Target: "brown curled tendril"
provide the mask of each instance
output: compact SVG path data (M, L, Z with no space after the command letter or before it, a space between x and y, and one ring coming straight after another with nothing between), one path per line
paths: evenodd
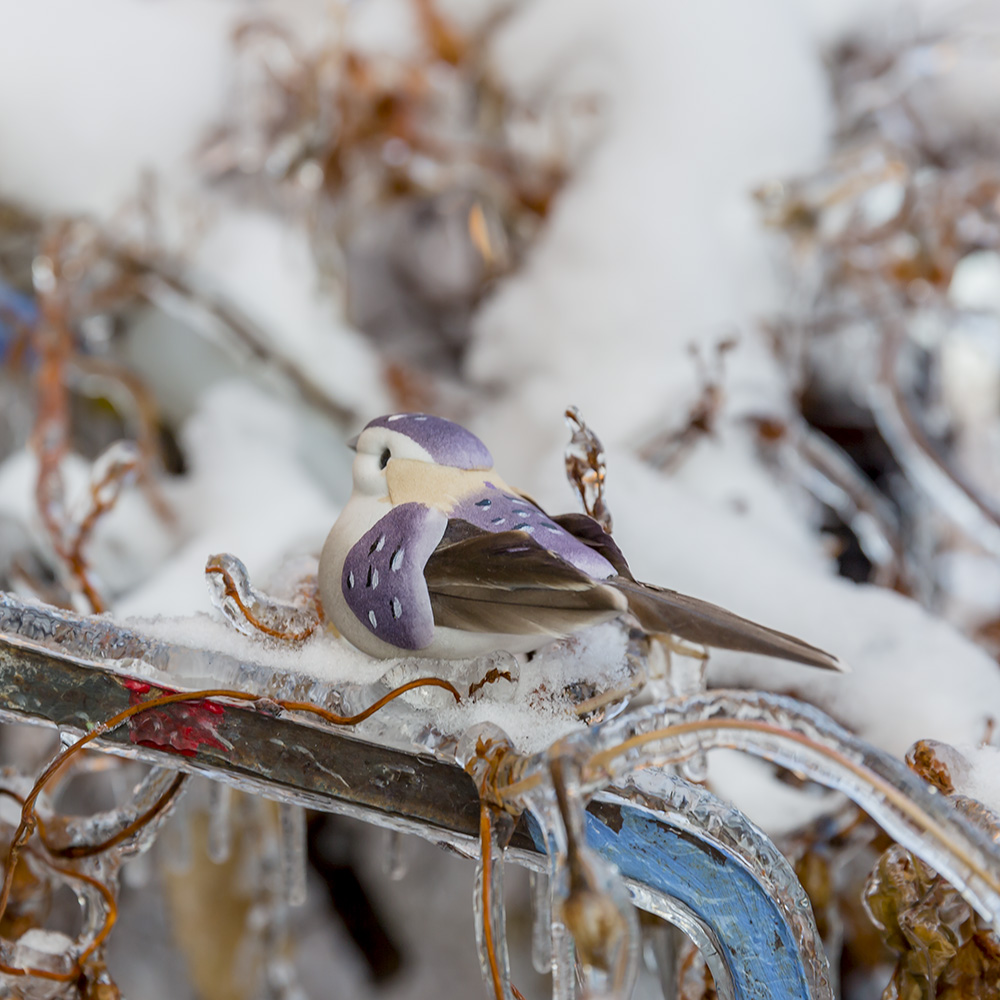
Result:
M39 837L47 852L53 857L59 857L74 860L93 856L115 847L143 828L165 809L176 796L188 777L184 772L178 772L171 784L148 809L116 834L96 844L72 844L59 847L52 843L44 822L40 816L35 816ZM23 807L26 798L9 789L0 788L0 795L5 795L15 800Z
M244 603L230 573L222 566L208 566L204 569L206 574L220 574L223 578L226 596L233 599L248 622L256 629L272 637L293 642L303 641L311 635L319 624L318 620L307 629L300 632L286 632L270 627L260 620Z
M70 982L81 977L84 962L105 942L117 920L118 910L114 894L106 885L96 878L68 867L59 865L35 852L26 846L24 850L52 870L68 878L83 882L95 888L102 896L108 908L103 925L90 944L83 950L70 971L63 973L29 967L25 968L14 967L0 961L0 973L13 976L30 976L56 982Z
M258 702L269 705L276 705L284 711L300 711L315 715L332 724L348 726L359 724L401 695L416 688L430 686L448 690L458 703L462 699L454 686L439 677L415 679L394 689L360 712L350 716L342 716L307 702L269 699L252 693L227 689L209 689L193 692L172 692L132 705L99 724L54 757L46 767L22 802L21 818L7 851L3 883L0 893L0 920L6 912L18 860L35 828L45 829L35 810L35 803L49 781L88 743L116 729L130 719L147 711L172 704L221 698L241 702ZM82 964L105 940L117 918L117 906L110 890L96 879L45 860L49 867L64 875L84 881L98 889L108 903L108 913L102 928L77 960L69 973L59 973L43 969L14 967L0 961L0 973L15 976L31 976L57 982L69 982L82 975ZM167 803L163 800L174 790L170 790L145 814L98 848L102 850L115 845L151 819ZM4 790L5 794L20 799L16 793Z
M47 850L54 856L70 859L78 859L90 857L110 849L125 841L135 833L142 829L166 808L176 796L185 782L188 775L179 772L164 793L142 814L116 834L97 844L72 844L61 847L54 847L48 839L41 817L36 817L40 836Z

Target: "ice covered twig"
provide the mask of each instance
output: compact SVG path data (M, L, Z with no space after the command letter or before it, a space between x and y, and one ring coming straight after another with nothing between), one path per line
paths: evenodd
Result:
M209 556L205 567L206 580L213 603L236 629L246 635L266 635L277 639L294 642L305 641L321 623L321 616L317 602L315 581L305 588L300 588L301 595L299 603L291 604L280 602L261 593L252 587L245 565L237 558L227 553Z
M878 381L870 393L872 411L880 431L909 480L928 497L938 511L963 533L970 544L1000 556L1000 510L944 458L934 446L913 413L899 380L899 357L906 335L901 319L887 303L881 316L884 328Z
M565 418L572 435L565 449L566 472L570 483L579 494L585 513L597 520L609 535L612 531L612 516L604 497L606 473L606 463L603 445L597 435L586 423L577 407L571 406L565 410Z
M89 488L83 505L74 518L65 556L70 571L90 603L94 612L106 611L106 606L94 583L85 552L98 523L116 504L123 490L132 484L139 474L143 460L141 450L135 442L124 440L114 443L99 457L92 468Z
M884 851L867 881L863 896L864 906L888 948L899 957L890 985L901 995L917 995L929 991L942 996L957 987L962 996L985 998L994 994L1000 979L1000 941L996 932L945 879L912 852L897 844ZM1000 817L978 802L955 794L954 781L961 780L970 765L954 748L931 741L920 741L906 754L910 766L946 795L951 795L955 807L995 838L1000 838Z
M592 792L643 768L664 766L714 748L737 749L802 772L815 781L842 792L858 804L895 839L948 879L986 920L1000 920L1000 846L919 780L899 761L847 732L817 709L787 697L759 692L719 690L644 708L562 741L587 756L581 771L582 787ZM531 790L547 782L548 753L539 753L501 768L497 784L499 798L508 804L525 803Z

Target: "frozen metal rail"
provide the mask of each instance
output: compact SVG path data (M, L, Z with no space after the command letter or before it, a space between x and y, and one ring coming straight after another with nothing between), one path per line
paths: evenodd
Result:
M213 700L209 717L192 722L191 705L181 702L155 709L155 725L143 724L139 715L90 746L168 769L200 774L262 796L319 810L347 814L384 827L411 833L474 858L479 852L479 799L473 779L458 766L426 755L383 746L334 728L257 708L252 704ZM817 976L817 949L822 950L812 922L793 919L762 871L759 850L770 850L769 863L784 862L761 834L757 850L748 850L746 836L728 841L699 823L696 808L671 820L670 804L617 796L614 792L596 796L588 814L588 840L620 867L637 905L683 928L705 953L722 997L743 1000L768 997L822 1000L832 995L824 975ZM149 695L150 677L132 675L121 649L107 662L88 662L58 644L93 632L98 657L107 623L51 609L54 631L44 639L0 630L0 720L56 725L63 731L82 733ZM546 867L537 831L523 819L514 832L508 859L539 871ZM16 610L17 601L3 594L6 611ZM696 797L711 799L708 793L696 789ZM154 681L155 692L171 690ZM150 651L163 645L149 640ZM128 641L145 642L137 633Z

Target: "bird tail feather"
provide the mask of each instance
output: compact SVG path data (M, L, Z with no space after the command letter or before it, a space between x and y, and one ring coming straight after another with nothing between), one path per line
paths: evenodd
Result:
M751 621L710 603L673 591L618 576L604 582L612 585L626 597L630 611L646 632L671 634L695 644L771 656L825 669L843 671L849 669L838 658L797 638Z

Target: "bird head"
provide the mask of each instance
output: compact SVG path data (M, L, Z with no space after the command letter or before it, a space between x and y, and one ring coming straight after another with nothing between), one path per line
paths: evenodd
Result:
M382 499L388 497L392 503L405 502L415 490L425 495L416 498L432 502L434 494L444 488L445 480L491 469L494 461L487 448L475 435L459 425L443 418L419 413L403 413L379 417L369 422L353 443L356 454L353 465L353 495Z

